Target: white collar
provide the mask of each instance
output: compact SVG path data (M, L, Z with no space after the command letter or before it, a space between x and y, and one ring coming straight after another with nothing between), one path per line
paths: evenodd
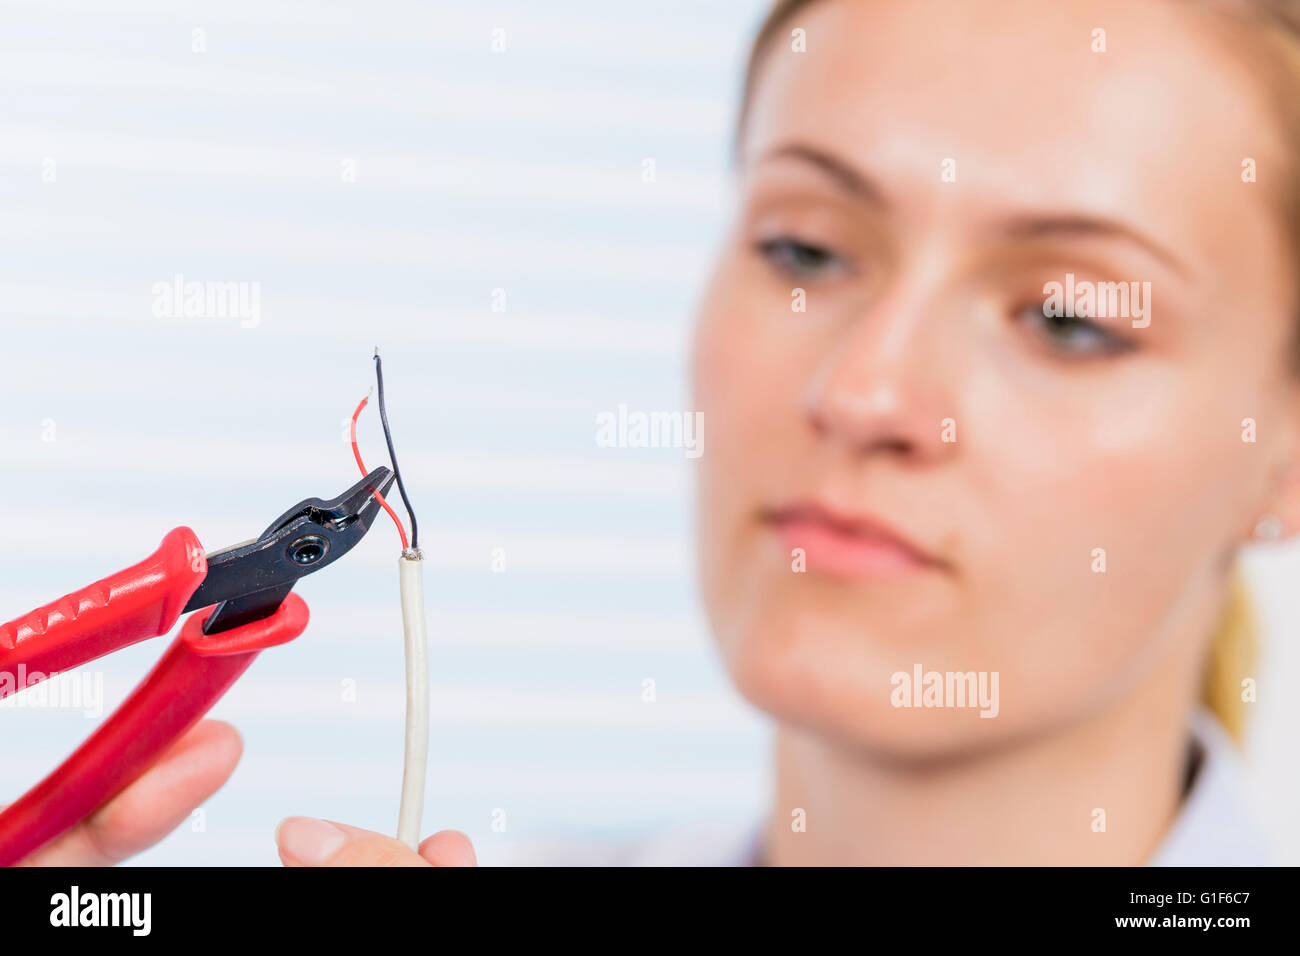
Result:
M1273 865L1273 856L1257 824L1244 791L1242 763L1235 746L1212 713L1201 709L1194 716L1191 729L1193 739L1200 752L1200 764L1178 814L1148 864L1152 866L1242 866Z

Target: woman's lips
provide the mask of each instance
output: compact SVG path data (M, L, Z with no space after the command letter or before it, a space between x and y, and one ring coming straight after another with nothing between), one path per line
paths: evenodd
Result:
M943 562L928 554L883 524L871 518L841 516L817 504L803 504L774 511L768 516L787 554L798 548L804 551L806 568L852 578L878 578L944 567Z

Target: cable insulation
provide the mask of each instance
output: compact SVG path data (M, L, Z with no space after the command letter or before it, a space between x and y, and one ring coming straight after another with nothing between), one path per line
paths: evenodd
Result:
M406 682L404 761L396 838L413 850L418 851L427 769L429 725L429 689L427 635L424 608L422 555L416 546L416 520L407 497L395 456L384 405L381 364L377 348L375 357L380 413L393 471L411 523L410 545L400 519L377 490L372 493L397 526L402 544L402 553L399 559L399 585L404 639ZM354 458L363 475L369 474L360 455L356 432L358 416L369 401L365 397L352 415L350 437Z
M429 717L429 684L426 627L424 609L422 559L418 551L408 551L399 558L400 588L404 635L406 672L406 720L404 765L398 823L397 838L413 850L418 849L428 755Z

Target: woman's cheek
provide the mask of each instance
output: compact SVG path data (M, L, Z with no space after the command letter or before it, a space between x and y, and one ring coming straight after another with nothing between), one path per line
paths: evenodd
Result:
M961 530L966 588L972 611L958 643L997 660L988 666L1005 671L1008 691L1032 686L1046 699L1067 692L1050 676L1061 666L1077 675L1082 695L1095 691L1086 684L1107 679L1106 669L1120 666L1158 615L1160 601L1169 601L1176 582L1152 580L1155 569L1142 567L1160 544L1149 539L1168 523L1169 479L1179 471L1170 465L1170 431L1176 427L1176 402L1151 399L1132 407L1127 388L1107 393L1105 376L1099 373L1088 388L1073 389L1062 381L1044 381L1033 393L1020 387L1014 374L995 374L991 365L985 374L965 380L963 448L953 463L951 516ZM1009 705L1008 718L1020 710Z
M1006 484L988 501L999 501L1004 514L1016 516L1000 549L1016 563L1004 565L1034 587L1010 589L1027 597L1012 612L1058 634L1058 652L1080 657L1075 666L1123 669L1162 629L1157 625L1176 613L1189 587L1209 591L1211 567L1229 521L1227 506L1205 490L1221 485L1227 443L1212 436L1224 413L1189 393L1187 382L1163 376L1158 368L1135 369L1132 383L1099 376L1088 400L1057 404L1041 400L1017 413L1008 409L1001 453L986 460L992 472L1001 464Z
M749 352L753 338L746 334L744 297L736 291L742 287L729 258L724 258L719 264L697 311L691 366L695 410L703 414L704 437L703 454L695 466L697 470L697 513L701 564L700 571L707 600L715 597L725 570L735 558L727 553L731 528L738 519L737 501L743 498L742 484L746 473L741 465L748 445L755 456L763 449L748 439L751 392L752 361Z
M790 330L781 324L784 318L752 271L729 259L716 275L702 303L697 320L692 372L697 409L704 413L706 431L705 457L726 463L738 455L750 457L757 464L776 437L776 428L799 414L797 398L791 399L791 376L796 375L783 344ZM739 481L744 475L734 474L728 477ZM765 434L769 440L755 443Z
M1085 414L1076 416L1080 424L1077 450L1067 458L1078 477L1075 491L1086 505L1079 511L1118 537L1131 554L1120 556L1133 565L1139 552L1151 563L1166 569L1171 585L1186 575L1188 561L1216 553L1234 506L1220 491L1239 482L1241 448L1229 400L1223 392L1196 381L1187 368L1179 370L1151 363L1139 374L1136 368L1126 388L1100 392Z

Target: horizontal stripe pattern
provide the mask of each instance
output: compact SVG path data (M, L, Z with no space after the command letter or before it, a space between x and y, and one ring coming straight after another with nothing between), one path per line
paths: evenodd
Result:
M473 837L483 858L536 839L577 834L612 840L676 821L753 814L766 793L766 726L730 689L698 606L690 516L691 462L681 450L598 446L596 416L619 408L686 412L690 316L730 212L729 138L743 48L761 4L714 0L646 5L394 3L381 10L346 4L124 2L115 4L6 2L0 13L0 185L1 469L6 493L0 530L0 617L8 618L141 558L176 524L190 524L210 549L250 538L298 498L337 493L355 480L345 421L372 383L371 348L383 347L390 415L426 549L434 708L426 828L460 827ZM383 521L347 560L299 584L314 617L302 639L266 653L213 713L240 726L247 752L233 782L205 805L202 829L185 825L139 863L275 864L271 832L280 816L306 812L392 830L401 772L403 686L394 530ZM31 707L31 690L0 706L7 744L0 768L0 802L32 784L96 724L79 709ZM158 316L157 289L181 281L257 283L258 319ZM102 681L103 708L119 702L163 650L156 640L90 665L76 678ZM361 446L372 468L386 459L373 404L360 419ZM506 52L492 52L493 30L504 30Z

